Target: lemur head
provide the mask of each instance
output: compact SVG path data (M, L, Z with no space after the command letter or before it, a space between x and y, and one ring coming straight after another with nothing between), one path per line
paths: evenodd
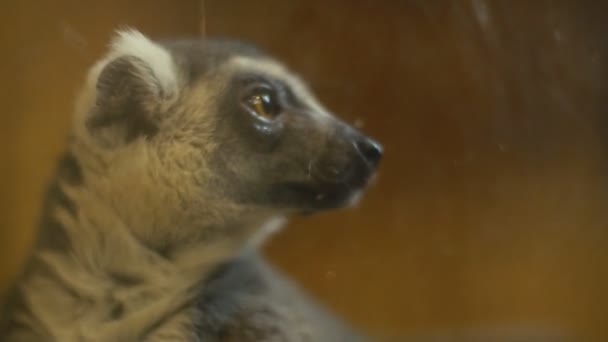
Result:
M166 223L175 231L168 235L188 237L181 226L239 224L239 218L262 221L273 216L315 212L349 205L373 175L382 155L381 145L330 114L316 99L301 81L278 62L253 47L234 42L206 40L153 42L137 31L122 31L117 34L106 57L92 68L77 112L73 148L84 169L85 181L96 185L101 197L111 199L116 210L131 224L145 223L150 227L159 227Z

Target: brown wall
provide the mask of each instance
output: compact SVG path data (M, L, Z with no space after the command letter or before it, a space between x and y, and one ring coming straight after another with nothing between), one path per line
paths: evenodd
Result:
M606 172L608 139L604 111L606 48L601 15L607 9L591 1L359 1L205 0L205 33L252 40L279 56L310 81L328 107L347 120L364 122L364 129L385 144L387 154L377 181L357 209L298 220L273 240L267 250L272 259L308 289L354 323L374 333L392 335L499 327L552 328L599 339L608 337L603 318L608 301L608 249ZM0 228L0 269L5 276L12 275L31 236L39 197L57 153L62 149L74 91L87 65L100 54L111 29L118 24L130 24L155 37L199 32L199 4L194 1L109 1L86 4L62 0L2 5L3 86L0 140Z

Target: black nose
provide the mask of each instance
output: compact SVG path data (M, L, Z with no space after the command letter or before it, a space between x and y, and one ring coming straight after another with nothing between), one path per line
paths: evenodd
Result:
M371 139L366 137L359 138L354 143L355 148L368 165L372 167L376 167L380 161L382 157L383 153L383 149L381 145L377 142Z

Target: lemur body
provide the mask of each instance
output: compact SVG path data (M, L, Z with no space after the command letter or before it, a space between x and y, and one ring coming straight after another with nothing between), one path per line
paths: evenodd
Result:
M288 216L347 206L366 185L381 157L381 146L330 115L298 79L277 62L250 46L225 41L189 40L155 43L136 31L122 31L113 40L109 53L91 69L76 109L67 152L59 167L45 206L38 242L7 306L1 341L355 341L361 338L314 303L260 259L254 251L262 236L279 227Z

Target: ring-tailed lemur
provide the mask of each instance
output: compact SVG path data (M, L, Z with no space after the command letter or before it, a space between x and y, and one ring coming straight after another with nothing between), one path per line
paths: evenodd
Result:
M299 79L272 58L249 45L223 40L187 40L154 42L135 30L118 31L108 54L91 69L77 106L67 152L60 164L46 203L38 242L7 306L1 341L357 341L360 337L309 299L260 259L254 251L262 235L278 227L288 216L349 206L372 177L383 152L380 145L329 114Z

